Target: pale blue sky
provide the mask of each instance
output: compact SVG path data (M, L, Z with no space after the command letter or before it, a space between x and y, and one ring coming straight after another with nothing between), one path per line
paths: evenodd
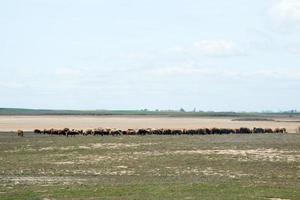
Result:
M136 0L14 0L0 1L0 107L14 107L64 109L138 109L142 108L157 109L175 109L179 108L224 111L248 111L300 109L300 1L296 0Z

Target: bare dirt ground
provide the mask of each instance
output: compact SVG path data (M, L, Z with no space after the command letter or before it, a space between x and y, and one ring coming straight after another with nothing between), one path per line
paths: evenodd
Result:
M272 121L232 121L233 118L225 117L201 117L195 118L187 117L183 118L167 117L136 116L135 116L0 116L0 132L11 131L15 131L19 129L27 131L31 131L36 128L40 129L49 128L66 128L64 127L79 129L85 129L101 127L106 128L120 128L120 129L137 128L211 128L215 127L220 128L233 128L246 127L251 128L255 127L268 128L286 128L289 133L295 133L296 128L300 126L300 119L296 118L277 118Z

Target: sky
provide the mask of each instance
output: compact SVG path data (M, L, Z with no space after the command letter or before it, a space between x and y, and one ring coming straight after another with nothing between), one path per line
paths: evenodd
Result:
M294 0L131 0L12 0L6 1L0 0L0 107L63 109L178 109L182 107L188 110L196 109L206 111L280 111L294 109L300 110L300 0Z

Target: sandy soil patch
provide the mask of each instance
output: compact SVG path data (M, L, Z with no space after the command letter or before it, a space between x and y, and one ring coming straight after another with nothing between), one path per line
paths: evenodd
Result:
M278 161L293 162L300 161L300 152L296 151L289 151L273 149L257 149L239 150L235 149L213 150L204 150L198 149L200 150L189 150L167 151L162 152L158 151L151 151L137 152L133 152L133 155L140 156L153 156L176 155L221 155L238 156L239 161L263 160L266 161Z
M106 161L115 160L112 156L102 155L88 155L84 156L81 156L77 157L79 165L80 164L91 163L95 163L103 161Z
M77 157L78 161L77 162L81 164L91 164L101 162L119 162L131 160L136 160L140 158L138 156L123 154L119 154L113 153L109 155L91 155L81 156Z
M51 164L62 165L76 164L74 163L76 162L70 161L64 161L60 162L51 162Z
M249 176L249 174L247 174L236 172L231 171L227 170L220 170L214 169L210 167L207 168L203 170L204 169L192 168L188 167L188 168L181 170L176 170L175 172L178 174L193 174L199 176L199 175L210 176L225 176L231 178L236 178L244 176Z
M79 163L88 163L107 162L111 162L115 161L119 162L123 161L143 159L147 157L160 156L185 155L222 155L231 156L230 160L231 159L237 159L242 162L253 161L287 162L300 162L300 152L296 151L291 151L272 149L253 149L243 150L231 149L215 150L217 149L211 150L203 150L200 149L196 150L188 150L166 151L146 151L136 152L138 151L123 153L111 153L108 155L89 155L81 156L77 157Z
M60 147L54 146L44 147L36 149L30 147L20 148L11 150L7 150L4 152L9 153L15 153L25 151L31 152L38 151L52 151L57 150L61 151L78 150L100 149L112 149L131 148L136 148L141 146L145 146L158 144L160 143L91 143L85 146L81 145L82 146L70 146Z
M25 176L15 177L17 176L0 176L0 182L5 183L13 183L14 185L23 184L45 184L47 185L60 183L65 184L81 183L87 181L87 179L72 177L57 177L43 176L39 177Z
M135 175L135 170L130 169L116 169L112 167L111 169L100 169L102 170L97 169L79 170L72 170L71 173L75 175L99 175L99 176L103 175L120 176L130 176Z
M291 199L287 199L277 198L268 198L266 199L273 200L289 200Z
M93 143L88 145L90 146L90 147L94 149L99 149L97 148L106 149L111 149L128 148L136 148L141 146L145 146L159 144L157 143Z
M148 173L149 173L154 176L163 176L161 175L170 176L183 176L187 175L200 176L216 176L232 178L238 178L244 176L249 176L251 175L247 174L226 170L220 170L209 167L205 169L198 168L192 167L182 168L184 169L177 167L164 167L168 170L167 171L163 171L162 169L157 168L149 170Z
M288 151L273 149L259 149L239 150L228 149L224 150L195 150L177 151L171 152L174 154L199 154L208 155L212 154L217 155L224 155L241 156L242 158L247 157L251 159L257 160L276 161L285 161L290 162L299 161L300 159L300 152L296 151ZM239 160L242 161L246 161L248 160L242 159Z

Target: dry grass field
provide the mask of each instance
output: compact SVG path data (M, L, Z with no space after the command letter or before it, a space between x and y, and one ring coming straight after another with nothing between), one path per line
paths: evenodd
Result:
M276 200L285 199L296 200L300 198L300 134L294 134L216 135L192 136L123 136L113 137L81 136L70 138L55 136L34 135L33 133L26 133L24 137L18 137L12 133L1 133L0 138L0 199L129 199L241 199L263 199Z

